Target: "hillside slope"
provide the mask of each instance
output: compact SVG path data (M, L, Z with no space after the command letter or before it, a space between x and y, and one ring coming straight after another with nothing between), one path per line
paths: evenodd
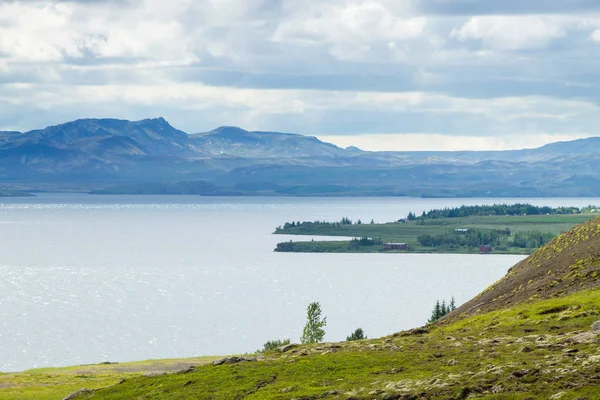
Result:
M594 400L600 396L600 332L593 332L590 327L600 316L600 283L597 277L599 267L595 254L600 218L574 228L511 269L505 278L439 323L378 339L339 343L326 343L287 347L252 358L228 358L214 365L200 366L176 373L129 379L109 388L80 392L75 399L125 399L138 398L167 399L366 399L393 400L447 399ZM483 301L484 305L468 311L472 304Z
M598 287L600 283L600 219L597 218L581 224L562 234L527 258L511 268L505 277L492 285L482 293L456 310L452 318L461 314L466 315L500 309L529 300L554 298L578 291Z

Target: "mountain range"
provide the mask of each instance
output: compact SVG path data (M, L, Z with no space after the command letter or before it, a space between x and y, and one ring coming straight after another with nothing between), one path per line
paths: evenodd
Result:
M91 191L97 193L144 193L226 195L293 195L358 196L489 197L573 196L600 196L600 173L596 167L600 161L600 138L596 137L566 142L558 142L534 149L502 151L469 151L371 152L352 147L344 149L310 136L277 132L247 131L237 127L223 126L208 132L189 134L173 127L163 117L138 121L110 119L83 119L28 132L0 131L0 190L57 191Z

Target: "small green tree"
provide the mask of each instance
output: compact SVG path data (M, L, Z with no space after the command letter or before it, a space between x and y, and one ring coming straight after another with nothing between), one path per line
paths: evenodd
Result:
M435 305L430 318L429 317L428 323L434 322L442 316L441 307L439 300L437 300Z
M364 332L361 328L357 328L349 337L348 335L346 341L352 341L368 339Z
M322 312L320 304L317 302L313 302L308 305L307 310L307 321L305 326L303 332L301 339L301 343L305 344L310 343L317 343L323 341L325 334L324 328L326 325L326 317L321 319L321 314Z

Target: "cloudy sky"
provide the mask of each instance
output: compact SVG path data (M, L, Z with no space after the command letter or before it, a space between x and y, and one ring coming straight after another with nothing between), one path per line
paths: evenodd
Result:
M139 119L162 116L176 127L190 133L206 131L221 125L234 125L253 130L271 130L310 134L343 146L354 144L366 149L497 149L531 147L558 140L600 135L600 1L594 0L227 0L86 0L72 1L0 0L0 130L30 130L79 118L96 117Z

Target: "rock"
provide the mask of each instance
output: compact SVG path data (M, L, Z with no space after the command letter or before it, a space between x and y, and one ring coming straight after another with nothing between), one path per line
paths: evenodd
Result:
M512 374L511 375L516 378L521 378L526 375L530 374L531 371L529 369L525 369L525 370L516 371L512 372Z
M557 400L562 398L566 393L564 392L559 392L549 397L550 400Z
M195 367L193 366L189 366L188 368L177 371L176 373L181 374L186 374L195 371Z
M564 342L572 344L583 344L592 343L596 338L596 334L593 332L591 332L587 332L576 334L573 336L564 340Z
M600 334L600 320L595 322L594 322L591 327L592 332L597 333L595 334Z
M63 398L63 400L70 400L74 399L80 395L81 394L92 393L93 391L86 388L82 388L70 394Z
M402 393L404 394L385 394L382 398L381 396L381 400L416 400L419 398L415 395L407 393Z
M144 377L154 377L161 376L167 374L164 372L152 372L141 375Z
M343 394L343 391L341 390L332 390L324 392L320 397L322 397L321 398Z
M449 367L450 366L458 365L460 363L455 359L451 359L448 363Z
M520 351L520 352L525 353L531 352L534 350L530 347L527 346L523 347Z
M579 350L575 348L570 348L572 349L568 349L563 352L566 354L573 354L578 352Z
M244 362L251 362L256 361L256 358L237 357L233 356L235 357L227 357L213 362L213 366L216 366L224 364L234 364Z
M280 393L288 393L295 389L294 388L293 386L289 386L291 387L284 388L280 390Z
M283 353L284 353L298 346L295 344L289 344L279 347L278 350Z
M503 388L501 384L498 384L494 386L489 390L493 393L496 394L501 392Z

